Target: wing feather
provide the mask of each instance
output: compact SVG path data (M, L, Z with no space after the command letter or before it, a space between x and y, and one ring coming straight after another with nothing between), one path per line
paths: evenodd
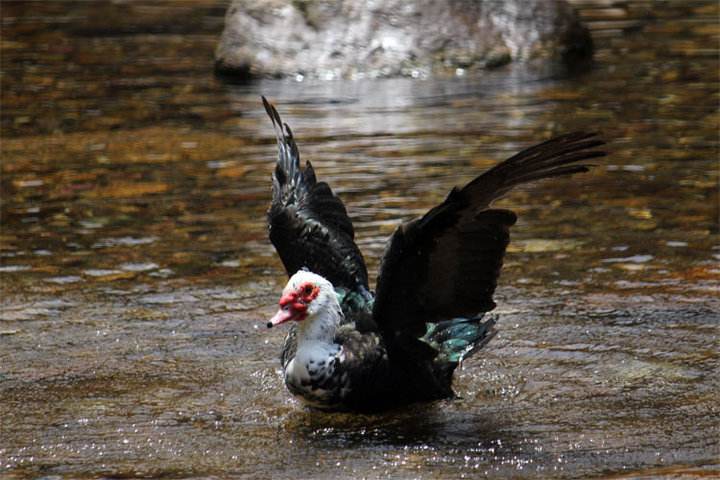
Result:
M480 175L461 189L454 188L444 202L427 212L423 217L401 225L392 236L381 264L373 313L373 318L387 339L418 338L425 333L427 323L433 323L457 317L469 317L495 308L493 297L509 238L510 227L516 222L516 215L512 211L490 208L491 203L521 184L552 177L568 175L588 171L589 165L576 163L603 156L605 152L593 149L605 143L592 133L576 132L554 138L524 150Z
M262 97L265 109L272 122L277 139L278 157L272 180L272 202L268 215L270 239L277 251L289 276L301 269L306 268L328 279L334 286L356 291L367 291L367 272L363 257L354 241L354 228L343 203L325 182L318 182L313 167L309 161L301 169L299 151L290 127L283 122L275 107Z

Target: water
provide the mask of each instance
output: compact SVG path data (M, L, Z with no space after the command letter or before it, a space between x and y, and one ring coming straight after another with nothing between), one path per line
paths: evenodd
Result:
M2 9L2 190L0 355L0 471L4 477L93 478L101 477L370 478L585 477L720 476L717 397L720 393L718 191L718 5L711 1L648 3L577 1L599 45L593 70L575 75L514 69L491 72L482 78L349 82L263 81L243 86L223 84L212 76L212 51L223 22L224 2L205 0L191 3L4 2ZM259 101L261 93L273 100L299 139L301 152L347 203L373 278L385 240L399 222L422 213L483 169L550 134L580 129L601 131L612 154L588 174L522 188L500 203L520 214L497 294L500 332L490 345L455 374L459 399L370 416L307 412L282 387L278 359L284 331L263 329L286 278L264 230L275 145L272 130Z

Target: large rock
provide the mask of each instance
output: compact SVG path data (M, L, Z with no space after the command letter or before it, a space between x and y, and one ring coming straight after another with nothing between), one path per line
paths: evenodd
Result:
M233 0L226 15L225 28L216 52L216 68L219 73L241 78L298 75L323 78L354 78L388 76L421 76L493 67L512 62L538 59L557 60L574 63L592 57L592 42L587 29L581 24L572 8L563 0Z

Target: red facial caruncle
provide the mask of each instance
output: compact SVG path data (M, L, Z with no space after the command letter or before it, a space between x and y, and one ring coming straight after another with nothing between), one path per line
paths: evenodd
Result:
M308 304L314 300L318 296L320 289L318 286L310 282L304 282L295 289L284 294L281 298L279 302L280 309L267 324L268 329L291 320L297 321L301 321L305 319L307 315Z

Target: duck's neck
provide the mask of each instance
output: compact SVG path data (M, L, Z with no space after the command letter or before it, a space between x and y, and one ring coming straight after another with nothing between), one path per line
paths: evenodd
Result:
M335 333L342 318L342 314L338 304L337 308L323 309L321 313L313 315L300 322L297 328L297 348L294 356L285 367L285 381L291 391L304 400L316 406L325 404L336 392L326 384L335 374L338 362L336 360L341 355L342 347L334 341Z
M304 345L315 344L333 344L336 330L342 318L342 312L338 303L334 302L335 303L299 323L297 332L298 350L302 349Z

